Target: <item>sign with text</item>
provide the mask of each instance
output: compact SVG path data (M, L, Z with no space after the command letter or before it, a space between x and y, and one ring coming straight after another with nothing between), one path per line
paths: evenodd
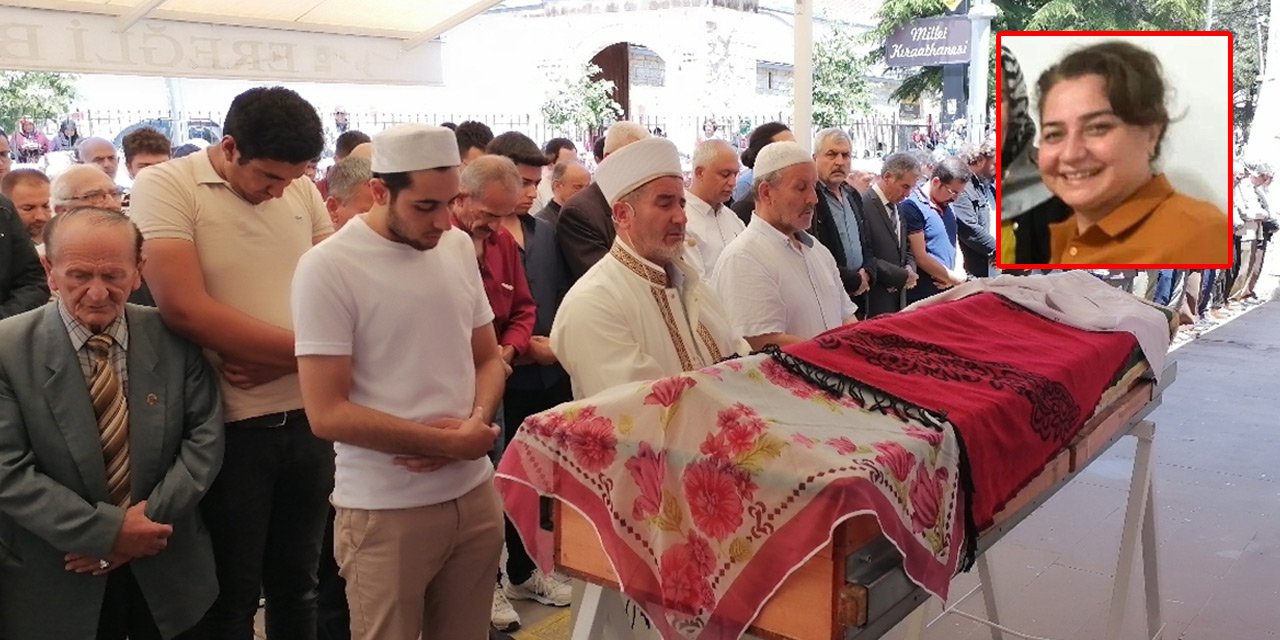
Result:
M918 19L899 28L890 35L885 44L885 64L892 67L923 66L968 63L971 32L971 24L966 16Z
M444 83L439 41L427 42L407 52L396 38L326 34L278 29L240 27L151 19L144 20L124 31L119 31L114 16L0 6L0 68L14 70L292 81L383 84L439 85Z

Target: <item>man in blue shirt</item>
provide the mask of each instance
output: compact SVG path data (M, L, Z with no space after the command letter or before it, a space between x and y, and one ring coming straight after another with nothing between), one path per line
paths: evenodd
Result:
M921 276L917 286L907 291L907 298L909 303L928 297L965 281L964 271L956 268L958 231L956 219L951 204L964 190L971 174L965 163L953 155L936 164L931 178L908 197L899 207L910 250L914 256Z

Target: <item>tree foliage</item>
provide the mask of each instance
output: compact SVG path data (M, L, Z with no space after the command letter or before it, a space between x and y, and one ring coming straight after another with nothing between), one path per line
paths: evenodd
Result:
M602 69L589 62L564 74L550 82L551 89L541 107L542 113L548 123L555 127L583 130L596 130L604 127L621 117L623 112L622 107L612 98L615 86L611 80L597 79Z
M1255 103L1261 68L1259 53L1261 47L1265 47L1268 37L1268 25L1267 20L1270 9L1270 0L1216 0L1211 28L1215 30L1227 30L1233 32L1233 88L1237 95L1246 98L1243 108L1238 107L1234 113L1236 124L1246 128L1253 116L1252 109Z
M858 48L858 40L843 23L832 21L827 36L814 44L813 59L813 75L812 114L813 124L820 128L845 125L853 121L856 115L865 113L871 109L870 90L865 76L866 70L865 56Z
M25 116L29 117L40 127L47 121L56 121L66 115L77 95L74 75L45 72L15 71L0 71L0 126L9 134L16 130L18 120Z

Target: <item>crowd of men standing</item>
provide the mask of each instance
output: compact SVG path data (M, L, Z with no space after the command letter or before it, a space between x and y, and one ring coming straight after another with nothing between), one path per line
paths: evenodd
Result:
M687 177L674 144L629 121L614 124L601 139L594 177L579 163L573 142L558 138L541 147L520 132L494 133L477 121L446 127L401 124L370 137L352 130L337 137L334 168L318 183L303 177L327 144L316 110L295 92L277 87L249 90L232 101L219 143L172 160L167 139L145 129L124 139L125 164L135 183L128 196L115 184L116 152L105 139L81 139L78 164L53 179L21 169L0 181L0 535L0 638L250 638L262 597L268 638L475 638L520 624L511 597L567 607L569 582L537 568L504 515L492 482L494 462L528 415L622 383L668 376L884 314L994 269L991 228L993 153L979 147L959 158L890 153L875 171L854 171L849 135L838 129L822 130L807 151L779 122L759 127L742 152L715 138L698 146ZM733 199L745 163L750 174L747 197Z

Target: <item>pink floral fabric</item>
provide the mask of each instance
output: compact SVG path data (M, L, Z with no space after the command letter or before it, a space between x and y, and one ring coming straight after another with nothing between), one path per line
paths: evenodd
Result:
M963 548L963 516L958 487L958 444L949 423L894 409L895 404L868 391L860 398L834 398L791 373L767 355L757 355L655 382L624 385L529 418L506 450L496 479L509 513L535 559L548 570L553 542L539 532L538 495L553 496L590 519L627 595L640 604L665 638L739 638L785 578L828 542L836 525L857 514L874 513L885 533L903 553L906 573L925 589L943 599Z

